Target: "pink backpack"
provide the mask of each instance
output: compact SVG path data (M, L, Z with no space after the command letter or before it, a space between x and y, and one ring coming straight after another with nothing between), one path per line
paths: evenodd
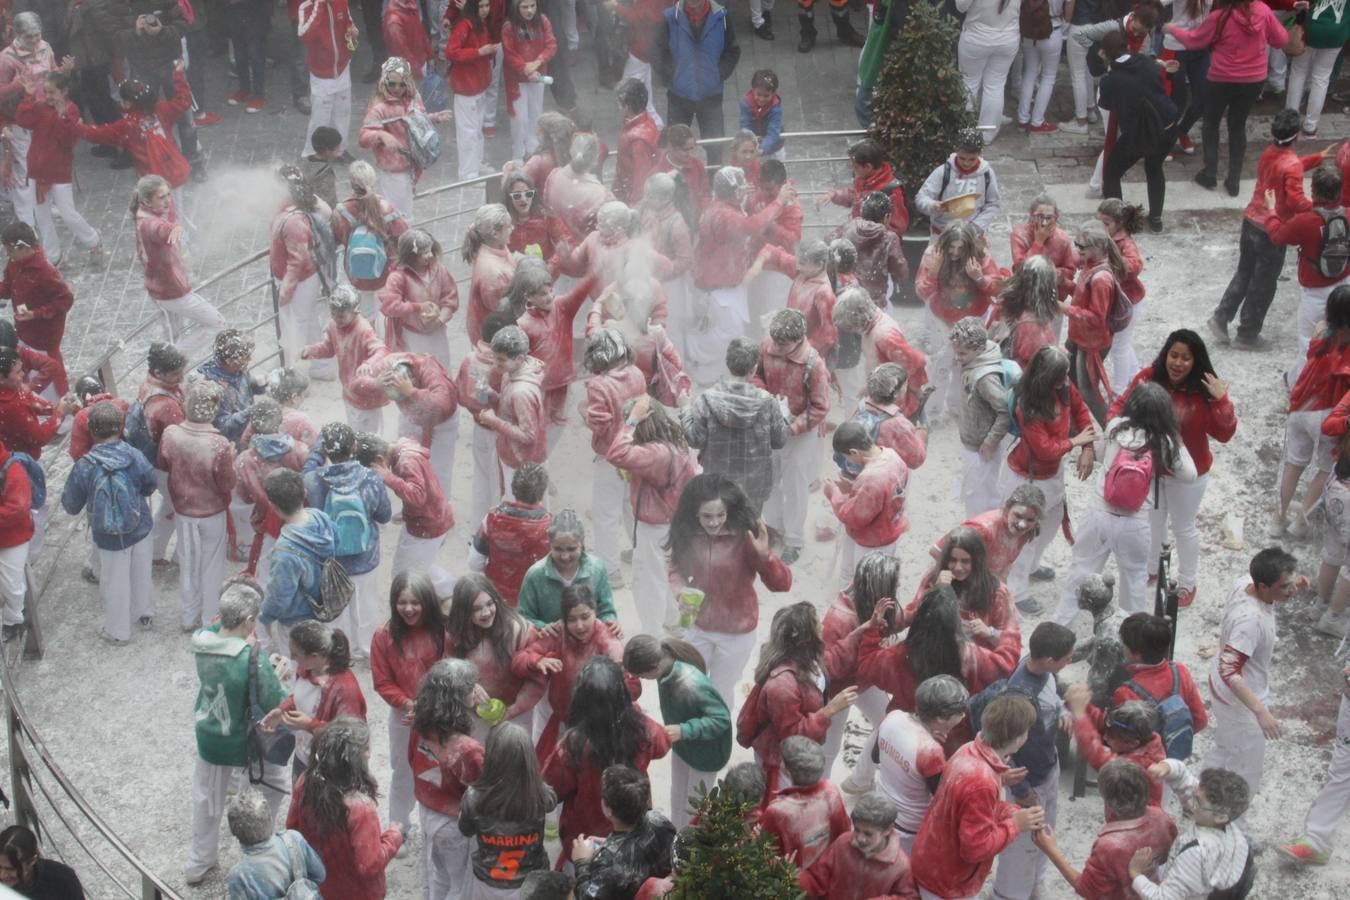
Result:
M1120 448L1105 475L1103 500L1110 506L1130 512L1137 512L1143 507L1150 489L1156 489L1153 454L1148 446L1136 449Z

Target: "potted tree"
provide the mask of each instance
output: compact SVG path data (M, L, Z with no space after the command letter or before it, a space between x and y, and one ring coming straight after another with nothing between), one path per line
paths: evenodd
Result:
M707 900L711 898L735 898L739 900L790 900L805 896L797 885L797 870L794 864L780 855L772 839L755 833L747 817L755 807L755 802L740 799L734 793L715 787L697 800L698 824L692 837L681 841L681 860L678 864L670 897L676 900Z

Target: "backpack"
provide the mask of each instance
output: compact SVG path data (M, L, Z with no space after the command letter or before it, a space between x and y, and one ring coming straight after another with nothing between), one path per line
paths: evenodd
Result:
M1112 278L1114 289L1114 295L1106 314L1106 324L1110 334L1115 335L1126 329L1132 320L1134 312L1134 305L1125 294L1118 280L1107 266L1099 266L1088 275L1089 279L1094 278L1098 271L1106 271Z
M855 413L851 420L860 424L865 428L870 439L875 444L881 425L894 417L900 413L886 413L875 410L863 404ZM861 472L862 467L849 462L846 457L838 452L833 452L833 460L846 477L855 478Z
M1041 715L1042 705L1038 695L1029 694L1021 688L1010 684L1010 678L1004 677L997 680L969 699L967 703L972 728L975 733L979 732L983 713L991 702L1006 693L1016 693L1029 699L1038 711L1030 732L1026 744L1036 746L1044 739L1045 729Z
M952 161L948 160L943 163L943 175L940 187L937 193L938 199L942 199L951 181L953 173ZM983 185L983 194L986 198L991 182L991 177L992 169L986 168L984 172Z
M1256 872L1255 859L1255 854L1249 841L1247 854L1243 870L1237 882L1227 888L1214 888L1205 896L1207 900L1245 900L1250 894L1253 887ZM1177 856L1199 845L1197 840L1192 840L1182 847L1178 852Z
M441 138L434 125L423 111L410 108L406 114L400 117L386 121L401 121L405 122L409 143L408 149L403 151L410 159L414 167L421 171L429 170L438 160L441 152Z
M45 505L47 492L46 475L40 464L28 454L20 452L11 452L9 457L0 468L0 490L3 490L4 481L11 466L16 462L22 465L28 476L30 483L30 510L39 510Z
M1326 278L1339 278L1345 273L1350 262L1350 226L1348 226L1344 207L1333 210L1316 210L1323 220L1320 249L1316 262L1319 273Z
M1053 28L1048 0L1022 0L1019 15L1019 30L1022 38L1036 41L1048 39L1053 32Z
M1170 144L1171 134L1162 120L1162 116L1152 100L1145 95L1140 98L1139 112L1136 123L1135 146L1151 152L1165 144Z
M1147 500L1149 491L1160 476L1156 473L1152 450L1147 446L1138 449L1120 448L1105 474L1103 498L1108 505L1131 513L1139 511Z
M145 405L155 396L172 396L167 392L155 389L142 400L135 401L128 409L124 422L124 440L131 446L141 452L152 466L157 466L159 444L151 435Z
M334 621L345 609L355 594L355 586L350 576L336 558L330 557L320 561L319 600L314 599L306 593L306 601L315 619L324 623ZM291 542L282 543L278 541L273 551L288 552L305 560L318 562L316 557Z
M90 522L93 529L106 534L124 536L134 534L142 523L142 511L137 492L132 484L126 468L110 470L96 464L95 483L89 507Z
M1180 693L1178 669L1176 663L1169 663L1172 676L1172 686L1169 694L1160 701L1131 679L1123 685L1156 709L1161 725L1160 733L1168 758L1185 761L1191 755L1194 735L1194 722L1191 712Z
M364 222L359 222L344 204L339 206L339 214L352 228L347 243L344 264L349 281L378 281L384 274L389 264L385 240ZM400 215L396 210L382 219L386 226Z
M1019 383L1023 373L1020 364L1009 358L1005 357L1000 361L1003 383L1006 391L1005 398L1006 405L1009 416L1009 433L1014 437L1021 437L1021 432L1016 415L1016 387Z
M342 491L330 487L324 499L323 512L333 521L336 534L336 545L334 553L336 557L348 557L364 552L371 536L371 527L360 491Z
M299 848L288 831L282 833L281 837L286 846L292 878L292 882L281 900L321 900L321 895L317 884L307 877L307 870Z

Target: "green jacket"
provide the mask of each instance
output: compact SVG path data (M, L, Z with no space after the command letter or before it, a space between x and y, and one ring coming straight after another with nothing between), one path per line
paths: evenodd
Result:
M518 610L525 619L539 628L561 620L561 595L565 586L552 561L550 554L531 565L524 577L518 596ZM572 584L588 584L596 601L597 617L604 621L617 621L617 614L605 566L597 556L583 551L579 567Z
M214 765L244 767L248 762L246 745L249 645L243 638L218 636L219 623L196 631L192 643L200 685L195 705L195 730L199 755L203 761ZM287 695L265 655L260 652L258 657L259 677L259 698L264 711L269 711L280 703Z
M677 660L669 674L658 680L658 695L664 724L680 724L682 737L672 748L675 754L690 767L701 772L716 773L727 764L732 750L732 726L730 710L707 676L692 665Z

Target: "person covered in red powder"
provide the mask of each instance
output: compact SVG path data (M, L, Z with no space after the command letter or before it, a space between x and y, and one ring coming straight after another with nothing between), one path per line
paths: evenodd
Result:
M472 724L471 735L483 741L496 721L530 727L535 706L545 694L545 684L532 675L527 677L516 674L512 667L515 657L537 638L538 631L512 607L506 603L488 578L479 574L469 574L458 579L451 597L444 628L448 639L445 655L470 661L478 667L479 682L490 703L501 701L500 719L494 716L478 716Z
M499 591L504 601L513 608L517 605L521 584L528 569L550 552L549 532L552 521L552 514L542 505L549 481L546 469L538 464L526 462L513 472L511 488L513 499L504 499L485 515L470 545L469 566L471 570L483 573Z

